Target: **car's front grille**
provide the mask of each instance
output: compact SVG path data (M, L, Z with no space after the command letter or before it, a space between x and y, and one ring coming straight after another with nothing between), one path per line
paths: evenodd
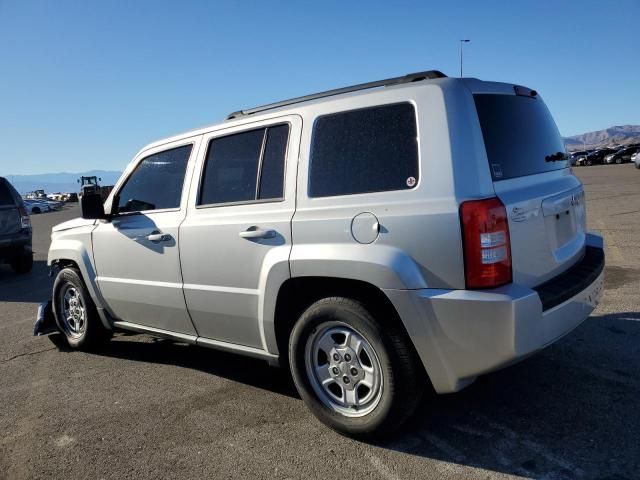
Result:
M587 246L583 259L566 271L554 278L534 288L541 300L543 307L543 311L550 309L562 303L571 298L583 290L596 280L604 268L605 260L604 249Z

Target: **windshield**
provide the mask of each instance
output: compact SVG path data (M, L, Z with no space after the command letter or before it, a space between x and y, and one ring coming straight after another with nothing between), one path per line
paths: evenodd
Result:
M474 99L479 118L492 176L495 181L535 174L566 168L567 164L565 146L552 117L542 99L515 95L491 94L475 94Z

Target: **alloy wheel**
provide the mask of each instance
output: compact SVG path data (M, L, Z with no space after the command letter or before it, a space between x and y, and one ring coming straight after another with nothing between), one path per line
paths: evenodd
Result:
M376 352L364 335L343 322L330 322L315 329L308 338L305 348L305 364L307 376L313 389L324 405L336 412L349 417L361 417L371 412L379 403L382 395L383 385L382 368Z

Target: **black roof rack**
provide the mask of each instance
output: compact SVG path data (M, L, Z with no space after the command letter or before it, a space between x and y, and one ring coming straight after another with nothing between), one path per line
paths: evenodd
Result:
M408 74L404 76L397 77L340 88L313 94L294 98L257 107L249 109L236 111L228 115L226 119L228 120L268 110L303 102L336 95L368 89L380 87L415 82L429 79L444 78L448 76L437 70L426 71Z

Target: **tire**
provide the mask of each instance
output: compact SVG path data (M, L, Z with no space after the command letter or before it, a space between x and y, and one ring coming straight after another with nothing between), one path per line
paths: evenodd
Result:
M18 257L11 261L11 266L15 273L20 274L25 274L31 272L33 267L33 253L24 254Z
M291 333L289 344L289 362L294 382L300 395L310 410L321 422L340 433L354 437L379 437L389 434L401 426L415 411L428 381L406 334L395 325L383 324L370 313L362 303L342 297L330 297L315 302L300 316ZM360 406L350 406L345 404L348 395L360 401Z
M640 169L640 163L635 163L635 167L638 169Z
M622 160L621 158L617 158L615 161L616 164L622 164Z
M58 273L53 286L53 309L56 322L70 347L76 349L89 350L110 339L112 333L105 328L97 312L95 305L88 292L78 270L73 268L65 268Z
M588 160L587 162L586 160L586 166L591 166L593 165L593 161L592 160Z
M32 209L32 213L35 214L40 214L41 212L40 208L38 207L33 207Z

